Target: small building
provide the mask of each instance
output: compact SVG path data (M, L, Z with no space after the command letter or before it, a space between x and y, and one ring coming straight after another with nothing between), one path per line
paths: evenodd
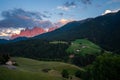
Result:
M86 46L82 46L82 48L86 48Z
M9 59L6 63L6 65L13 65L13 62L10 60Z
M78 49L75 51L80 52L80 50Z
M68 56L70 57L68 58L74 58L74 54L72 54Z

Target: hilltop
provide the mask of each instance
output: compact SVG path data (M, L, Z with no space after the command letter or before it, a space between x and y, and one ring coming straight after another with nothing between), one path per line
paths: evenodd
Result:
M80 79L75 77L74 75L77 70L81 70L82 71L83 69L78 67L74 65L61 62L55 62L39 61L36 60L25 58L16 57L11 59L15 60L18 64L19 65L15 68L17 69L9 69L5 67L1 66L0 67L0 80L68 80L64 78L61 75L62 70L64 69L68 70L69 74L74 78L71 80L80 80Z

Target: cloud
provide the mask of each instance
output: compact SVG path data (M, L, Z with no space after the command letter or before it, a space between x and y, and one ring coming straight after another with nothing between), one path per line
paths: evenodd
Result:
M63 16L65 14L61 12L59 13L58 14L58 15Z
M11 36L13 34L19 34L21 30L24 30L24 28L0 28L0 37L3 36Z
M20 32L22 28L23 29L26 29L28 26L28 28L32 28L36 26L38 27L47 28L54 26L54 25L51 21L45 20L43 19L48 18L50 17L45 14L43 14L39 12L34 12L26 11L22 9L12 9L14 10L3 11L1 14L1 15L3 18L4 19L0 20L0 37L10 36L12 34L16 33L16 34Z
M22 9L14 9L12 10L4 11L2 12L2 16L5 17L1 20L0 21L0 38L10 38L10 36L14 34L18 34L22 31L20 30L25 30L26 28L33 29L34 27L38 27L44 29L48 29L52 27L52 28L55 27L60 27L69 22L73 20L64 19L64 18L60 20L55 23L52 23L52 22L48 20L44 20L45 17L46 19L46 15L39 12L34 12L26 11ZM62 16L65 14L61 12L62 13L58 13L58 15ZM48 13L50 12L46 12L44 13ZM69 3L72 4L74 3ZM66 4L68 4L67 2Z
M68 1L64 3L64 6L67 7L76 7L76 3L74 1L70 2L68 2Z
M16 28L21 27L32 27L41 25L42 24L38 24L35 20L43 21L43 18L48 18L50 17L46 15L39 12L34 12L26 11L22 9L15 9L13 10L3 11L1 15L5 18L4 19L0 21L0 27L7 27L5 28L10 27L16 27L14 28L18 27Z
M63 24L65 24L71 21L72 20L63 19L62 18L59 22Z
M59 27L60 27L68 23L69 22L75 21L71 19L65 19L63 18L61 19L56 23L54 24Z
M67 11L73 8L76 8L79 4L77 3L81 2L86 5L88 4L92 4L92 1L94 0L70 0L72 1L67 1L61 6L57 6L57 9L65 11Z
M59 6L56 8L62 10L67 11L71 9L76 7L76 5L75 1L70 2L72 1L68 1L66 2L61 6Z
M92 0L80 0L82 3L87 4L91 4L92 2Z
M71 3L67 4L70 5L76 6L77 4L75 3L81 2L86 5L87 4L92 4L92 1L94 0L72 0Z
M13 9L15 10L4 11L2 12L2 16L7 19L11 18L15 18L19 19L17 18L24 19L34 19L34 18L42 20L43 15L44 16L46 16L42 14L37 12L33 12L25 11L22 9Z
M65 11L68 11L69 9L69 7L63 6L58 6L57 9Z
M70 7L66 6L59 6L56 8L60 10L67 11L71 9L71 8L75 8L77 6L68 6Z
M31 29L27 28L23 30L22 29L19 33L13 34L11 35L10 39L14 39L18 37L31 37L42 34L48 32L52 31L64 25L69 22L74 21L72 20L62 19L60 20L56 23L53 24L55 25L48 28L46 28L42 29L44 28L35 27ZM51 22L49 21L41 21L38 23L45 23L46 25L44 26L49 25L51 25L49 23Z
M38 19L42 20L42 18L47 18L48 16L39 12L34 12L26 11L22 9L12 9L14 10L4 11L2 12L2 16L6 18L21 18L25 19L23 18L28 19L35 19L33 18Z
M52 13L48 11L43 11L43 13L49 15L49 18L52 14Z
M115 13L119 11L120 9L116 9L118 10L105 10L104 14L103 12L102 15L104 15L110 13Z

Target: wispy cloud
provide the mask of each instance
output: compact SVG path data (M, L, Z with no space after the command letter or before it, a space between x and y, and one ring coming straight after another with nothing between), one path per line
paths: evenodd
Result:
M86 5L88 4L92 4L93 0L73 0L75 4L77 1L77 3L80 2Z
M69 9L69 7L63 6L58 6L57 9L65 11L68 11Z
M64 3L64 6L69 7L76 7L76 5L75 1L70 2L68 1Z
M59 6L56 8L62 10L67 11L71 9L76 7L77 6L75 2L75 1L70 2L72 1L68 1L66 2L61 6Z
M80 0L82 3L87 4L91 4L93 0Z
M57 10L58 9L62 10L67 11L73 8L76 8L79 4L77 3L81 3L80 2L86 5L91 4L92 4L92 1L94 0L69 0L71 1L66 1L63 5L59 6L57 6Z
M58 14L58 15L63 16L65 14L61 12L59 13Z

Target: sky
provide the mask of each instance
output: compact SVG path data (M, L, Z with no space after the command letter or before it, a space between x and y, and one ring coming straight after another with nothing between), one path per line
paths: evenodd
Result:
M21 30L28 28L32 28L36 26L44 28L47 28L55 26L61 26L68 22L76 20L82 20L88 18L94 18L94 17L106 14L106 13L115 12L119 10L120 10L120 0L0 0L0 39L5 38L5 39L9 39L12 34L19 34Z

